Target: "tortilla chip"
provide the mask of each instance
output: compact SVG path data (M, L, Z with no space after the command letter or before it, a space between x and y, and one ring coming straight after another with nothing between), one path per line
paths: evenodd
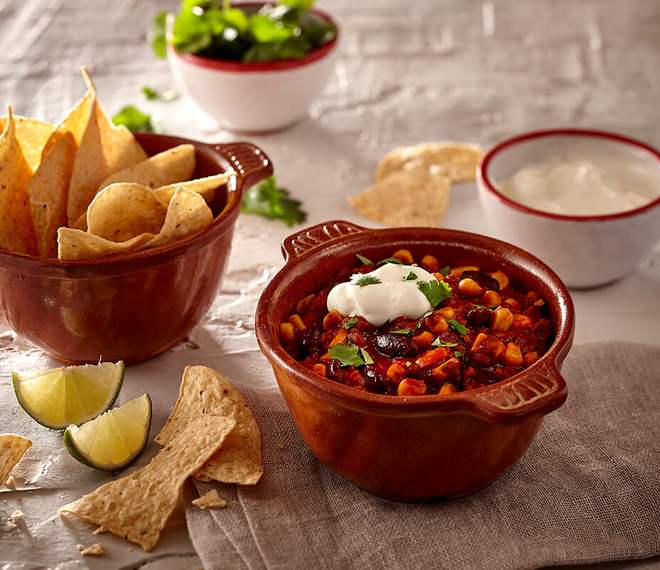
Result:
M30 167L33 172L37 169L41 161L42 150L56 127L52 124L32 118L14 115L15 128L18 141L24 156ZM8 116L2 116L0 119L0 131L5 129Z
M3 486L8 480L11 473L15 466L19 463L26 452L32 446L32 441L22 436L14 434L0 434L0 486Z
M211 224L213 220L213 214L201 195L184 188L177 188L168 206L165 220L159 233L145 246L150 248L164 245L196 233Z
M412 226L438 226L449 205L450 181L444 175L433 172L423 165L395 172L382 181L376 183L354 196L348 196L348 203L366 217L389 226L399 227Z
M202 366L187 366L184 370L178 399L160 433L156 436L155 441L163 446L172 441L184 431L192 418L214 415L236 419L236 427L227 439L221 450L212 457L194 476L205 481L211 479L224 483L257 484L263 473L260 430L254 416L240 393L229 380L213 369Z
M211 203L214 197L216 189L227 182L230 176L234 174L232 170L228 172L203 178L196 179L181 183L167 185L152 190L163 203L168 204L177 188L184 188L201 195L207 203Z
M137 543L147 552L156 546L161 533L178 502L182 487L188 477L209 459L220 447L236 425L235 419L206 415L189 422L181 432L144 467L128 475L102 485L92 492L59 510L60 514L71 513L87 521L107 528L111 533Z
M76 144L73 136L69 131L57 136L57 141L45 157L35 173L28 188L28 192L37 243L37 253L41 256L54 258L57 254L57 232L59 228L67 225L67 218L66 214L68 189L76 151Z
M195 147L190 144L182 144L150 157L137 165L114 173L101 183L99 190L111 184L121 182L128 182L140 184L153 189L166 185L189 180L192 176L195 168Z
M439 142L437 143L425 143L413 146L398 147L386 154L379 164L375 176L375 181L382 181L391 174L409 167L418 165L435 166L437 174L442 174L449 178L451 182L457 182L474 180L477 167L483 155L483 151L479 146L465 143L447 142Z
M92 259L114 255L140 249L147 243L153 239L155 235L148 233L142 234L124 242L119 243L107 240L84 231L67 228L59 228L57 233L58 245L58 259L63 260L69 260Z
M147 156L130 131L123 126L114 126L102 109L97 98L95 96L90 117L79 145L74 164L69 188L67 214L69 223L73 223L83 214L94 197L102 182L113 173L133 166L145 160Z
M27 191L32 175L32 171L24 156L16 136L16 125L10 108L4 131L0 136L0 248L23 254L34 254L36 250L36 241L30 205Z
M227 505L227 501L221 497L216 489L212 489L196 499L192 500L192 505L193 505L203 510L209 508L225 508Z
M97 194L87 209L87 232L115 242L123 242L144 233L150 233L157 234L161 229L165 221L167 209L153 193L150 189L139 184L129 183L116 183L106 187Z

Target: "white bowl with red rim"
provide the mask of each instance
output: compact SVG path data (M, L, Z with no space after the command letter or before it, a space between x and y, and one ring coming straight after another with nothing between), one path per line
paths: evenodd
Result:
M569 287L586 288L604 285L615 281L632 272L660 241L660 196L640 207L607 215L563 215L535 209L512 200L499 190L499 186L523 167L542 162L554 156L589 149L658 169L658 176L660 181L660 153L650 145L622 135L603 131L580 129L555 129L530 132L504 140L487 152L478 169L477 182L481 204L497 236L523 248L542 259L555 270Z
M333 70L339 33L339 25L326 13L315 8L310 11L335 26L335 36L328 42L310 52L302 59L247 63L236 61L213 59L187 53L180 53L169 44L167 51L170 67L180 87L201 109L224 128L241 132L264 132L280 130L293 124L306 114L311 104L323 91ZM264 3L234 3L233 7L248 8L260 8Z

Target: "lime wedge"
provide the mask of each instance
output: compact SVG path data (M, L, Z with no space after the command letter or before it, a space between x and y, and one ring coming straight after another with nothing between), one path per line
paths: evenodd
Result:
M72 425L64 431L64 443L67 450L74 458L84 464L97 469L113 471L129 465L142 451L147 443L151 422L152 408L150 396L145 394L119 407L110 410L79 427Z
M57 368L45 371L25 373L12 372L14 390L20 405L31 417L44 426L55 429L62 429L72 424L79 425L96 417L112 406L121 388L124 374L124 362L120 362Z

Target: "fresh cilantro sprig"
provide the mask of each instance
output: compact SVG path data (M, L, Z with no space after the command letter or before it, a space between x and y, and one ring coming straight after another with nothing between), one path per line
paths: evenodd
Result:
M167 13L161 12L154 18L151 34L151 43L154 53L161 58L166 57L168 40L179 52L198 54L208 58L249 62L261 62L286 59L301 59L314 49L332 40L337 33L334 25L310 11L315 0L279 0L275 3L267 3L260 8L250 8L232 7L230 0L223 0L222 6L218 0L182 0L179 11L174 19L170 37L166 37Z
M154 130L150 115L141 111L135 105L128 105L119 110L112 118L112 122L116 125L123 125L131 131L153 132Z
M351 277L351 283L360 287L382 283L381 280L376 277L367 275L359 276L359 273Z
M415 274L411 269L404 277L404 281L416 280L418 278L417 274Z
M357 317L350 317L343 323L343 327L344 329L349 330L352 328L356 325L358 321Z
M338 360L342 366L353 366L357 367L374 363L373 359L366 349L357 347L352 345L342 344L335 344L329 348L328 352L331 358Z
M374 265L374 262L368 258L360 254L356 254L356 257L362 264L372 266Z
M447 323L457 332L461 335L465 335L468 333L468 329L463 324L456 320L452 319L447 319Z
M242 211L249 214L256 214L271 219L278 219L283 221L289 226L302 223L306 220L307 214L302 208L302 203L298 200L291 198L288 190L278 186L275 177L271 176L259 184L249 189L243 196Z
M443 301L447 299L451 296L452 290L450 286L447 283L438 281L434 279L429 281L418 281L417 286L421 292L425 295L432 307L436 307Z

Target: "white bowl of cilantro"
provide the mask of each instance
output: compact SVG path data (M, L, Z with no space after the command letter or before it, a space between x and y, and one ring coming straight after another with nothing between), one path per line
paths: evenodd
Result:
M315 98L322 92L333 68L338 35L337 25L328 15L312 7L315 0L279 0L275 3L240 3L231 5L228 0L182 0L179 13L170 15L163 12L156 17L152 45L157 54L168 59L174 75L181 87L198 106L226 129L248 132L264 132L282 129L302 118Z

